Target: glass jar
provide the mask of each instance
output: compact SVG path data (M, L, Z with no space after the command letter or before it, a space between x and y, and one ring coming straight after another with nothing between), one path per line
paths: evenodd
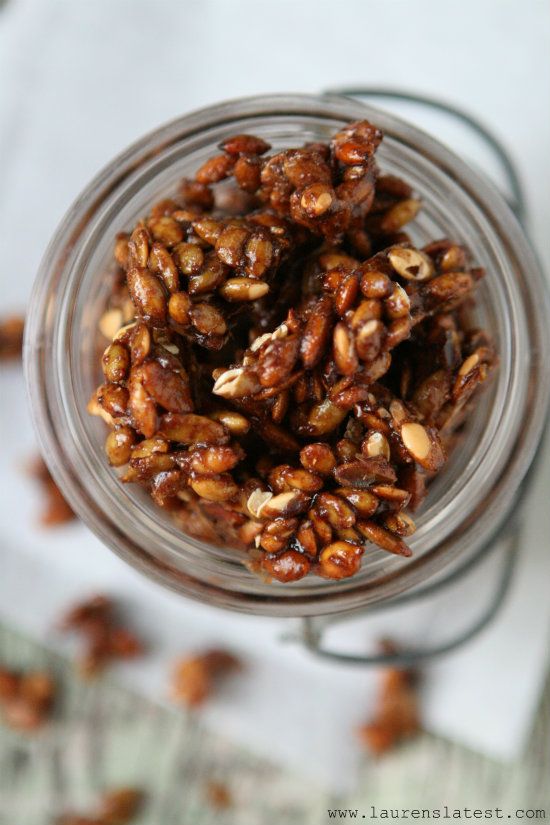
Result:
M515 505L521 484L539 444L547 411L550 377L544 361L550 351L548 329L549 307L543 277L521 227L496 189L431 137L394 116L349 99L332 96L275 96L230 101L186 115L145 136L107 166L90 184L66 214L45 255L36 282L27 325L26 372L35 423L46 460L57 483L76 512L104 543L143 573L182 594L213 605L256 614L287 616L307 616L354 611L413 588L457 561L479 552ZM493 335L501 361L496 375L481 397L464 441L434 483L417 520L418 529L410 541L413 559L395 557L373 547L366 551L361 572L349 580L329 581L311 576L293 584L265 583L246 569L238 552L209 545L183 534L140 488L120 482L104 456L104 422L87 414L86 403L100 380L96 327L110 290L108 271L115 234L131 227L157 199L169 196L181 177L190 176L226 136L246 132L262 136L276 149L329 138L345 121L371 119L386 133L378 154L381 169L405 178L423 200L423 209L413 224L413 239L421 244L447 235L467 246L475 263L488 271L478 291L477 322Z

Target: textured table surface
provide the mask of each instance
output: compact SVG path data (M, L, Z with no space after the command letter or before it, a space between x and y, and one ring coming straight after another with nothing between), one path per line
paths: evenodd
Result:
M257 0L229 3L224 0L197 0L193 2L132 0L132 14L127 0L91 3L77 0L1 0L0 101L2 105L0 212L3 268L11 282L3 297L6 309L24 306L38 260L56 222L80 188L98 168L135 137L183 111L237 95L285 90L312 91L354 81L403 86L446 97L481 117L503 136L519 163L532 209L531 230L544 260L548 260L550 200L544 182L549 158L550 110L539 102L548 100L550 12L546 0L463 0L459 3L346 0L344 22L341 5L323 0L322 25L316 24L320 0L281 3L279 14L257 14ZM90 810L102 787L124 784L144 785L150 800L137 825L237 825L321 825L329 821L327 808L396 808L456 806L499 807L513 818L516 808L544 808L550 820L550 682L546 689L526 756L515 765L503 766L441 739L424 735L378 762L365 758L360 789L354 797L335 801L322 788L282 771L204 730L199 719L160 708L119 687L112 676L86 687L73 676L70 664L6 628L0 627L0 662L17 667L52 667L58 676L62 696L54 723L40 735L28 740L0 726L0 825L45 825L64 809ZM205 802L205 784L211 779L227 781L236 802L231 811L215 812ZM241 37L243 20L247 21L247 43ZM371 37L372 32L390 32L392 37Z
M48 667L55 671L61 690L56 717L48 728L33 738L23 737L0 726L0 825L46 825L66 809L89 811L102 788L125 785L139 785L148 791L148 802L135 825L199 825L209 823L225 825L318 825L331 821L326 810L338 807L357 809L368 816L372 807L381 808L501 807L504 818L516 819L516 809L543 809L550 820L550 680L546 688L527 753L519 763L504 766L440 739L425 734L378 761L365 758L359 792L347 799L335 799L318 787L267 763L203 729L199 717L163 709L120 688L111 676L86 686L73 675L71 664L6 628L0 626L0 661L14 667ZM216 811L207 802L206 785L210 781L226 782L235 802L230 810Z

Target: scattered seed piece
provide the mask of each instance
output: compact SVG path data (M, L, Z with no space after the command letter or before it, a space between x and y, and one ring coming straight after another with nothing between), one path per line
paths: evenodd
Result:
M399 742L418 733L421 726L416 687L417 677L414 671L388 667L380 673L380 685L376 708L370 722L358 728L359 739L374 755L380 756L394 748ZM395 645L386 642L383 649L394 651Z
M232 654L222 649L212 649L201 653L184 658L176 662L171 687L171 697L176 704L183 704L191 708L195 708L205 703L215 691L217 685L230 675L241 668L241 662Z
M233 807L233 797L227 784L217 781L209 781L206 786L206 799L210 806L216 810L227 810Z
M75 515L54 481L45 463L41 457L37 457L31 464L30 469L31 476L37 480L41 486L45 498L44 503L39 519L40 525L47 528L59 526L75 519Z
M0 361L16 360L20 358L22 353L24 326L24 318L19 316L11 316L0 320Z
M95 678L112 662L118 659L131 659L141 655L144 650L142 642L134 634L118 623L114 604L106 596L96 596L73 606L61 619L60 630L77 633L83 638L84 649L77 661L77 667L80 675L87 679Z
M56 687L53 677L48 672L38 671L16 672L0 665L0 719L9 727L25 733L32 733L42 728L50 718L56 697Z

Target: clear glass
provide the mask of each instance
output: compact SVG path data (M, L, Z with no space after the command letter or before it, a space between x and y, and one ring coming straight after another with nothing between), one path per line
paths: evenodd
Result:
M523 230L496 189L430 136L389 114L353 100L331 96L275 96L232 101L192 113L167 124L130 147L95 178L70 209L47 250L37 278L27 326L26 371L34 419L46 459L59 486L81 518L112 549L146 575L187 596L222 607L258 614L286 616L319 615L352 611L412 588L485 544L513 506L540 439L547 410L550 380L544 363L549 351L547 298L543 278ZM311 576L292 584L265 583L246 569L238 552L205 544L186 535L134 485L122 485L104 457L104 423L87 415L86 404L99 379L96 329L111 285L107 277L115 234L129 228L157 199L168 196L181 177L192 174L222 139L234 133L251 132L266 138L276 149L328 138L343 122L367 117L386 132L378 157L383 170L406 178L425 204L412 233L420 243L447 235L468 247L475 261L489 273L479 289L478 320L494 337L500 357L499 371L476 408L466 439L433 485L417 520L418 529L410 542L414 555L408 561L369 547L360 573L349 580L328 581Z

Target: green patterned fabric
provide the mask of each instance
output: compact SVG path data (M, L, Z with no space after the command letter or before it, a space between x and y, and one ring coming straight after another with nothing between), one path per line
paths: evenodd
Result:
M203 728L200 717L159 707L119 687L110 676L86 686L73 675L71 664L10 630L0 627L0 663L15 668L46 668L54 670L60 685L59 707L52 725L35 737L24 737L0 726L0 825L48 825L64 810L90 811L103 788L125 785L144 786L149 798L137 825L322 825L329 822L328 809L349 808L370 817L371 808L458 807L480 808L499 807L514 820L517 808L544 808L550 821L550 680L547 685L526 756L514 765L504 766L444 740L424 734L378 761L365 757L359 790L351 798L334 799L326 790L255 757ZM215 811L208 804L206 786L209 781L226 782L235 801L231 810Z

